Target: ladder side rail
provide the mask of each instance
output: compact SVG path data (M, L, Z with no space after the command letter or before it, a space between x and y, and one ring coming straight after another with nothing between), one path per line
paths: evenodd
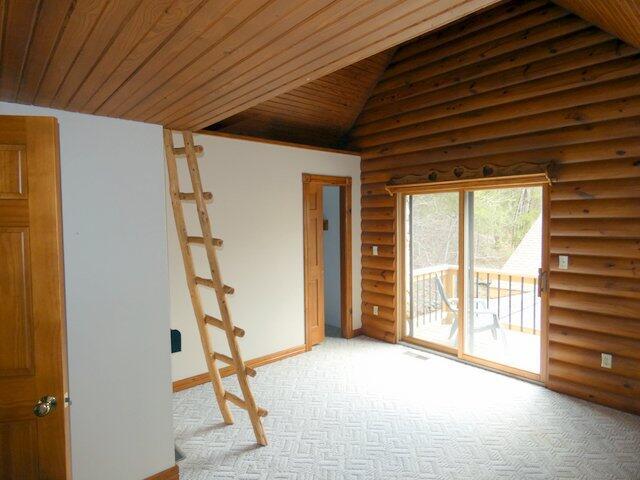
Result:
M234 333L232 320L217 259L216 251L212 241L211 224L206 205L202 196L203 191L193 139L193 134L189 132L183 132L185 152L200 223L204 239L204 244L209 262L214 289L218 301L221 318L224 323L229 346L234 363L235 371L247 408L257 441L262 445L266 445L267 441L257 407L246 376L246 368L241 356L237 339Z
M173 146L173 139L171 130L164 129L165 156L167 161L170 197L184 265L188 288L201 340L210 377L218 404L224 420L225 424L233 424L233 416L228 406L220 374L211 355L212 350L204 320L205 316L202 305L200 295L194 280L195 276L195 269L190 249L187 243L187 233L182 204L180 200L179 183L179 178Z

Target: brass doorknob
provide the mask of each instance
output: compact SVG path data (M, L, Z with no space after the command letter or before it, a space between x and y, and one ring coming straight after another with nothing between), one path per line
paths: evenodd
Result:
M57 399L53 396L43 396L36 404L33 409L34 414L39 417L43 417L46 416L54 410L57 404Z

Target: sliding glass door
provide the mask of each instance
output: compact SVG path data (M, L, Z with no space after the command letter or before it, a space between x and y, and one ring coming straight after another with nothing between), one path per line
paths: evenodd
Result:
M456 350L458 343L458 283L459 223L459 194L454 192L418 195L405 196L406 225L405 268L407 274L405 283L406 289L405 335L421 343L434 344Z
M404 340L452 353L468 360L534 378L540 373L541 333L543 326L543 308L540 295L540 272L543 268L543 186L530 186L513 188L460 189L447 192L404 195Z
M542 247L542 187L537 187L469 191L465 193L466 221L466 253L467 275L465 279L466 313L464 352L477 358L537 374L540 372L540 347L541 303L538 294L538 278L541 267Z

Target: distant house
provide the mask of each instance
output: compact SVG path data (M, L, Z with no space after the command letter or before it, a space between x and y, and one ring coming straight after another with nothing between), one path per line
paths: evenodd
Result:
M520 243L503 266L501 270L511 273L516 273L529 276L538 276L538 269L541 265L542 239L542 220L541 215L532 223L530 228L523 238Z

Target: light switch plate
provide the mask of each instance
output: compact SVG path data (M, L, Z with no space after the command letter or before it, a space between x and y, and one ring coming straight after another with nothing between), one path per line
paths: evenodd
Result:
M377 316L379 312L379 307L377 306L373 306L373 314Z
M376 245L372 246L372 255L377 256L378 256L378 246L374 246Z
M612 367L612 354L606 353L602 353L601 356L601 367L611 369Z
M558 260L558 268L562 270L567 270L569 267L569 257L566 255L559 255Z

